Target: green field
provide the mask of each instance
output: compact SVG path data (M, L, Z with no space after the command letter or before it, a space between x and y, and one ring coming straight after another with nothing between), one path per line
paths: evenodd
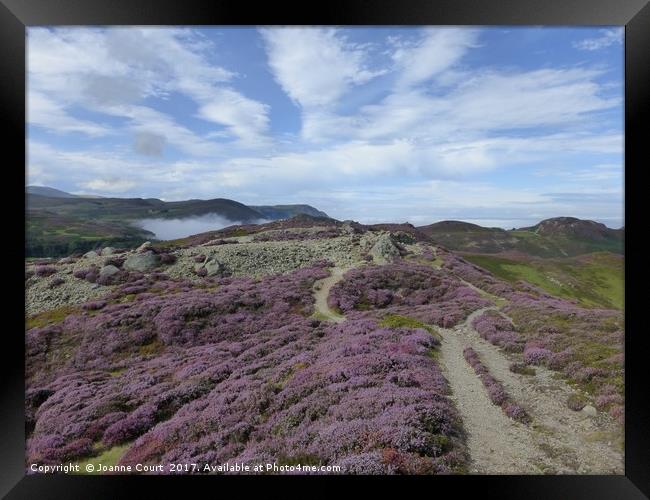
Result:
M590 307L604 307L622 309L624 301L624 288L623 257L609 252L600 252L592 254L568 258L544 259L517 257L507 257L479 254L464 254L464 258L473 263L490 271L496 276L512 283L523 280L559 297L578 300L582 305Z

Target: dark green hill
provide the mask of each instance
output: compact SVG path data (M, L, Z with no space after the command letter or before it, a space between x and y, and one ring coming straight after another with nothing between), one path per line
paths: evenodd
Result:
M59 256L100 246L133 246L156 236L152 233L138 228L134 223L143 219L184 219L212 215L237 223L249 224L258 222L262 219L272 220L287 219L301 213L319 217L328 217L324 213L308 205L285 205L257 207L258 210L233 200L220 198L208 200L197 199L167 202L154 198L95 198L75 196L53 188L31 186L27 188L26 247L26 256Z
M510 230L498 228L489 228L458 221L445 221L417 228L437 242L452 250L475 253L493 254L515 252L538 257L566 257L601 251L623 254L623 229L611 229L600 223L568 217L558 217L545 220L534 226Z

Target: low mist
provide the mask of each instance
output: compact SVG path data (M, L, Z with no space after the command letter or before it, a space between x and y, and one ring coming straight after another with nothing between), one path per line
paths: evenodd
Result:
M228 226L243 223L240 221L232 221L216 214L205 214L207 215L176 219L169 219L155 218L138 220L134 224L155 234L157 239L164 240L168 240L181 238L200 233L218 230ZM262 223L267 221L261 220L254 223Z

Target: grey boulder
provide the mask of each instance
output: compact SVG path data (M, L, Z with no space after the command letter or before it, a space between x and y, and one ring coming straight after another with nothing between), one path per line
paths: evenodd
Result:
M102 267L99 273L99 277L102 278L106 278L110 277L119 272L119 269L115 266L111 265L107 265L103 267Z
M160 257L152 251L148 251L146 252L132 255L126 259L123 265L124 270L143 272L149 271L154 269L160 265Z
M389 233L381 234L371 249L369 253L372 255L375 260L382 262L389 262L400 256L400 252Z
M136 249L136 252L141 253L145 252L146 251L150 248L152 244L150 241L146 241Z

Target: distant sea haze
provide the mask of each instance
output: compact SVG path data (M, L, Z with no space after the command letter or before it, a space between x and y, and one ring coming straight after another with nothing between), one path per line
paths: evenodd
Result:
M187 218L173 219L152 218L148 219L141 219L133 223L137 226L155 234L157 239L164 240L169 240L181 238L205 232L218 230L231 225L241 224L241 221L233 221L215 214L206 214L206 215ZM269 221L261 219L252 223L264 223Z

